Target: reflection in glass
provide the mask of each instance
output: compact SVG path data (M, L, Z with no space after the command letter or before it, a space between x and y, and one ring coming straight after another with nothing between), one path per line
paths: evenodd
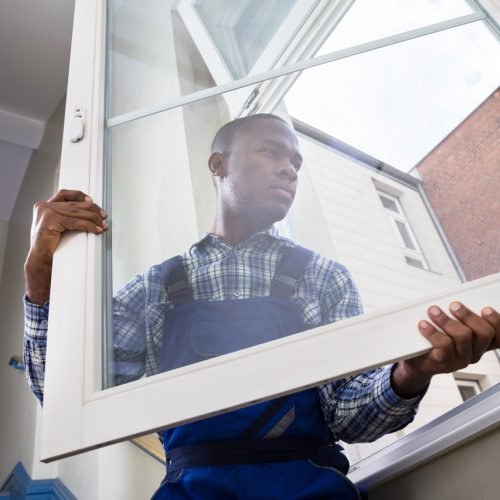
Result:
M313 57L315 50L308 50L308 39L317 32L329 32L335 27L335 7L325 14L322 3L317 0L275 0L266 2L251 0L240 2L207 0L195 2L191 0L150 0L145 9L143 3L137 0L110 0L108 4L107 59L108 117L113 117L152 106L247 75L253 69L253 73ZM234 93L236 100L234 115L252 92L253 88L248 88L245 95ZM294 43L295 50L285 58L280 57ZM302 29L306 20L309 20L310 27Z
M235 79L245 77L254 65L295 4L298 0L275 0L263 2L258 0L247 0L235 2L231 0L219 0L215 2L208 0L196 0L194 5L210 35Z

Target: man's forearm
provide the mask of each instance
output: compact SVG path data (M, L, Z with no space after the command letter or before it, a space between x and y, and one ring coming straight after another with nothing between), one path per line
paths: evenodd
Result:
M408 399L420 395L428 386L432 377L429 375L423 375L414 370L412 370L410 365L405 361L401 361L396 364L391 374L391 385L396 394L402 398Z
M363 442L370 442L390 432L394 432L410 423L413 419L423 394L411 399L401 398L394 390L391 383L392 367L389 366L368 371L346 379L321 386L320 393L325 420L334 434L335 439L340 439L348 443Z
M33 304L42 305L49 300L50 293L52 266L52 261L45 261L30 253L25 263L24 269L25 273L26 295Z

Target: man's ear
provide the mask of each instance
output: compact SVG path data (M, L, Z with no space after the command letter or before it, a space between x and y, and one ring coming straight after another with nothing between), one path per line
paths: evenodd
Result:
M226 173L226 168L224 154L217 152L213 152L209 158L208 163L209 168L213 176L220 177L224 177Z

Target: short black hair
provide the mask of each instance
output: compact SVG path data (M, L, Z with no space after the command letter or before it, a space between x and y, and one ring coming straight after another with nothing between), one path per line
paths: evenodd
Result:
M282 122L289 126L287 122L277 115L265 113L256 114L250 115L230 121L221 127L216 134L212 143L211 153L219 152L224 152L228 149L235 138L237 136L249 128L256 120L265 119L274 119Z

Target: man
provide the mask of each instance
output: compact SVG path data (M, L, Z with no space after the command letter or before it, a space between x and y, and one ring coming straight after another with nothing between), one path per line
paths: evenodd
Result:
M153 267L127 284L116 296L113 319L117 383L166 370L272 338L286 335L362 313L357 291L346 268L278 236L271 226L286 215L293 201L302 160L294 131L281 119L272 115L255 115L227 123L215 136L209 163L217 191L217 207L212 231L182 256ZM419 330L434 346L428 354L286 397L165 431L163 435L167 458L167 475L154 498L359 498L359 493L344 475L349 467L334 441L369 441L405 426L412 418L433 374L455 371L479 359L486 350L500 346L500 315L488 306L478 316L456 301L450 306L451 316L433 305L429 310L430 321L420 321ZM48 310L52 256L64 232L74 230L100 233L106 230L106 213L81 192L61 191L52 199L35 207L31 249L25 266L27 289L25 351L28 376L36 394L42 400L44 345L45 333L41 327Z

